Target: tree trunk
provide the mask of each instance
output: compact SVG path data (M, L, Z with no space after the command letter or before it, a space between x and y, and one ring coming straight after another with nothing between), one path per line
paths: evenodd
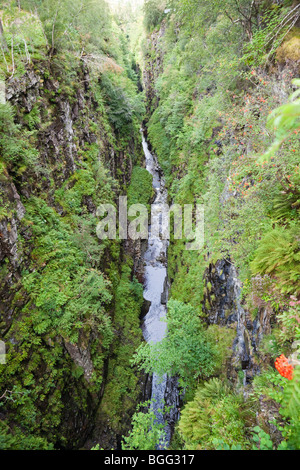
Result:
M0 19L0 41L1 45L4 50L4 51L8 52L8 47L5 39L4 34L3 26L1 16Z

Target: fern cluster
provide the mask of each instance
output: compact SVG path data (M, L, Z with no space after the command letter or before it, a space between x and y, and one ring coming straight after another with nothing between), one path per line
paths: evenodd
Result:
M235 394L227 384L219 379L214 378L209 381L199 386L192 401L188 402L183 410L179 424L179 431L185 443L186 449L210 450L215 449L216 442L221 440L225 444L229 446L238 445L245 449L248 444L245 434L245 425L246 409L243 403L243 398L239 395Z
M277 220L285 220L294 219L300 216L300 192L295 193L285 194L281 192L274 199L273 203L272 216Z
M251 268L254 275L258 274L263 275L268 274L274 276L277 280L278 286L283 293L300 295L300 238L296 226L287 229L282 227L278 227L271 231L266 233L260 242L258 249L256 250L254 259L251 263Z

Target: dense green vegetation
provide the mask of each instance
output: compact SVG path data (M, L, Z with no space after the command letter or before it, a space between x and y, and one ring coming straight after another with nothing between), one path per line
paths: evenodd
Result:
M183 241L171 240L168 257L168 269L171 285L168 313L168 334L160 344L139 347L136 360L144 370L178 375L185 388L184 406L171 448L198 449L299 449L299 381L299 288L300 284L299 205L299 124L299 80L293 81L299 74L299 6L297 2L232 1L210 2L199 0L158 2L145 0L144 23L149 35L143 44L148 113L146 118L148 137L163 169L172 203L203 203L205 208L205 246L202 252L186 252ZM269 312L272 328L259 344L254 361L259 364L260 374L255 377L246 398L242 393L243 366L235 363L236 377L230 377L233 369L227 369L232 352L221 361L212 349L205 346L218 344L207 326L207 313L214 308L215 296L212 285L205 278L208 266L215 272L214 264L221 259L229 260L237 268L242 284L242 302L254 322L264 310ZM274 360L284 352L295 368L292 381L280 376L274 368ZM280 410L271 416L279 431L270 437L270 421L260 415L259 399L266 405ZM219 338L227 337L229 343L221 349L227 352L234 338L233 323L218 329ZM202 331L200 338L195 322Z
M5 83L8 99L0 102L0 338L6 345L6 364L0 364L0 449L43 449L112 448L154 450L166 436L142 390L146 372L178 377L182 411L169 448L175 450L253 450L300 449L300 393L299 386L300 250L299 227L300 204L299 17L299 2L263 0L145 0L143 8L129 3L111 11L105 0L3 0L0 7L0 84ZM205 205L205 245L201 251L186 251L184 241L171 238L168 253L168 275L170 282L166 337L156 345L143 343L140 321L143 304L143 287L134 273L135 253L119 240L99 240L96 235L98 205L105 202L117 207L119 195L128 196L128 204L150 204L153 197L152 178L143 166L140 126L145 126L148 139L164 173L170 203ZM216 266L220 259L235 267L241 286L240 299L217 287L228 276ZM251 357L249 376L237 352L237 310L245 312L242 335ZM230 305L220 320L222 300ZM283 355L289 359L289 374L285 373ZM274 368L275 359L281 357L281 367Z
M161 448L165 449L166 447L164 444L165 434L164 425L157 422L155 413L151 408L151 401L142 403L137 407L137 410L132 419L132 430L127 438L125 436L122 444L122 450L151 450L155 449L157 445Z
M130 255L125 256L120 240L98 240L96 208L103 202L116 204L118 195L128 193L129 198L135 199L136 179L142 170L140 124L144 110L143 100L137 89L138 75L123 32L114 21L106 2L42 2L33 0L1 3L2 45L1 78L21 91L15 98L0 105L1 213L1 230L17 230L17 258L7 252L1 259L1 337L6 343L6 364L0 364L1 449L21 449L76 448L83 445L97 419L104 426L108 421L114 436L126 432L132 415L140 398L140 376L131 365L130 359L141 342L140 315L143 299L143 287L134 277ZM20 191L22 210L20 216L18 202L11 193L11 183ZM150 187L148 193L143 193L145 203L149 203L151 195L151 181L142 174ZM132 167L133 179L130 186Z
M168 304L168 332L166 336L160 343L154 344L149 343L140 347L135 358L135 362L143 364L143 368L148 372L156 372L162 375L167 372L170 376L178 376L180 381L181 386L186 387L190 386L198 379L208 377L214 372L218 363L223 364L224 356L226 357L226 346L229 346L227 338L217 342L218 333L213 326L205 332L198 316L197 317L191 304L185 304L176 300L170 300Z

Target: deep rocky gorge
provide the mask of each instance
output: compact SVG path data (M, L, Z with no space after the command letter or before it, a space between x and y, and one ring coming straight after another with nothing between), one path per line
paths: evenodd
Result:
M0 336L6 347L6 364L0 364L0 447L11 449L123 449L125 435L134 447L149 446L152 428L167 423L167 442L171 449L213 449L290 448L299 448L299 357L296 350L299 333L299 158L299 127L289 119L290 133L279 143L284 129L277 134L269 126L270 113L277 107L283 113L300 103L288 96L296 90L299 73L299 9L296 1L242 2L243 7L226 0L226 13L219 2L171 2L175 9L146 0L144 15L128 19L124 12L116 13L114 23L101 3L97 26L104 16L102 36L93 30L94 16L84 16L73 31L76 41L64 34L72 27L53 24L49 42L48 19L41 3L41 38L34 37L28 50L25 23L40 20L30 8L22 13L20 5L3 16L0 10L0 43L4 58L0 86L5 93L0 104ZM136 239L98 237L99 207L103 202L118 210L119 196L128 196L128 204L158 207L159 203L205 205L205 242L201 250L186 250L183 237ZM143 431L133 419L138 406L155 397L156 422ZM287 356L296 379L276 366L275 359ZM20 28L20 43L14 44L14 29L9 29L14 15L19 19L12 25ZM267 34L277 23L279 43ZM276 136L276 152L264 154ZM170 411L160 411L163 401ZM161 382L155 369L163 371ZM147 343L159 346L147 350ZM54 45L57 26L57 50ZM79 31L88 24L84 35ZM147 412L141 422L147 423Z

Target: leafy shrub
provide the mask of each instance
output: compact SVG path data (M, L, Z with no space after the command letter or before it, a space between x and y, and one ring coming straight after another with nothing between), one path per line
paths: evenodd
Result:
M207 377L213 373L215 366L215 359L217 355L217 351L212 341L207 337L206 332L192 306L176 300L170 300L168 304L167 327L167 335L158 343L152 343L140 346L134 359L134 363L136 363L147 372L155 372L162 376L166 373L172 376L178 375L182 386L192 385L195 380L201 377Z
M135 204L141 204L146 205L149 209L149 203L154 191L152 187L152 177L150 173L145 169L137 166L133 168L130 185L129 185L127 193L128 201L128 206Z
M156 27L158 25L162 18L165 3L164 1L162 5L162 2L158 0L145 0L144 7L144 23L147 30L149 31Z
M275 140L265 154L261 157L261 161L265 160L270 159L292 132L298 130L300 125L300 88L289 97L289 102L275 109L271 114L268 119L268 123L270 127L276 130L276 136ZM300 80L295 78L292 82L295 86L300 87Z
M242 59L252 66L264 65L271 61L278 47L282 42L282 41L290 27L290 23L293 17L289 8L279 8L275 6L275 8L271 8L261 14L261 21L262 27L255 30L251 41L245 44L244 49L244 55Z
M258 426L255 426L253 430L253 436L252 438L255 443L257 443L252 446L252 450L273 450L274 445L269 435L262 429Z
M131 267L129 262L122 264L121 275L115 280L114 291L114 328L115 334L113 342L111 346L108 373L103 397L101 403L101 412L110 420L110 424L116 433L123 434L128 428L128 423L124 420L124 416L132 416L135 410L136 404L140 396L140 376L136 369L131 366L131 359L135 351L141 343L142 339L142 333L140 327L140 315L143 302L143 286L134 277L131 281Z
M122 450L155 450L163 447L163 442L166 436L163 423L158 423L155 413L149 408L150 402L146 402L140 404L132 418L132 423L133 429L126 438L123 435ZM138 411L142 408L145 408L145 411Z

